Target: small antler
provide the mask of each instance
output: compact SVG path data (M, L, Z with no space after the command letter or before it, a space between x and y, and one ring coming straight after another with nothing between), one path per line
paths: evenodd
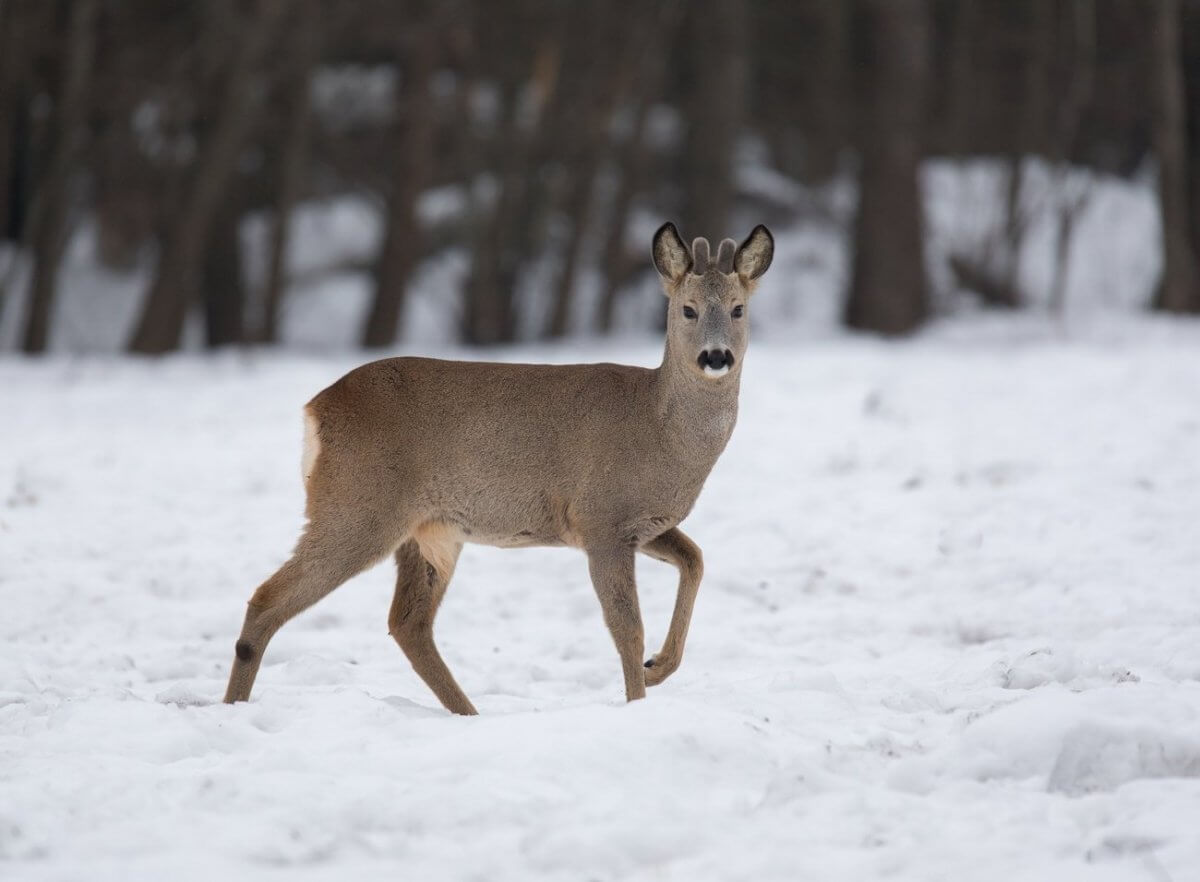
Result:
M725 238L720 242L718 252L716 264L719 272L727 275L734 273L734 260L737 244L733 239Z
M710 260L710 248L708 240L702 237L697 237L693 242L692 248L693 260L692 272L698 275L704 275L708 271Z

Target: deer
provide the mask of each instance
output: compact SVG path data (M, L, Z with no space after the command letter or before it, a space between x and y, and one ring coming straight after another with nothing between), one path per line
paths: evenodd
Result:
M252 594L238 638L225 703L248 701L267 643L286 622L356 575L391 555L398 570L388 629L415 671L449 712L470 716L477 711L454 678L434 643L433 624L465 542L501 547L568 546L585 552L592 584L620 660L627 702L640 699L679 668L703 571L702 551L677 525L689 514L735 426L751 296L773 259L774 238L763 224L738 245L732 238L720 241L714 260L707 238L696 238L689 249L670 221L652 236L652 259L669 302L664 355L657 369L607 363L557 365L474 362L412 357L384 358L356 368L316 395L304 408L303 478L307 521L292 557ZM636 552L675 566L680 576L672 614L661 650L644 662L644 633L635 578Z

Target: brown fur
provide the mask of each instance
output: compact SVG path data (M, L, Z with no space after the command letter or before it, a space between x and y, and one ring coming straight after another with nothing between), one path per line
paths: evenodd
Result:
M399 573L388 628L421 677L448 710L465 715L476 712L446 666L433 642L433 621L465 541L505 547L564 545L585 550L604 617L620 655L628 700L636 699L673 672L680 662L703 566L699 549L676 526L689 512L734 427L748 317L732 318L734 306L743 306L771 258L770 235L759 226L732 260L737 273L722 273L707 260L707 242L702 246L707 273L689 272L696 262L670 223L655 235L653 255L671 301L664 361L656 370L610 364L560 366L463 362L393 357L358 367L316 396L305 408L309 432L304 465L308 523L292 558L254 593L237 646L226 702L248 700L265 646L281 625L351 577L391 554ZM680 570L679 590L668 634L660 652L643 665L644 640L634 575L634 556L637 550L672 564ZM733 366L721 376L709 375L697 360L702 350L719 349L733 355ZM681 314L685 305L697 312L692 320Z

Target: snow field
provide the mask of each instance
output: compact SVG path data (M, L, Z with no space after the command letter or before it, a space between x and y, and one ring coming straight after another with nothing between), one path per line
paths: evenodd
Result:
M271 355L0 362L0 879L348 879L355 876L474 880L1200 879L1200 397L1200 327L1140 321L1033 339L1019 320L935 328L912 343L758 341L747 355L739 427L684 528L705 549L706 571L682 669L641 703L624 706L618 663L577 551L466 548L438 622L439 647L482 716L466 720L445 714L385 631L393 573L381 564L288 625L271 643L250 704L219 705L246 598L288 553L301 524L300 405L355 360ZM645 559L638 568L649 649L663 638L673 599L675 571ZM505 353L505 359L657 361L657 345L593 346Z

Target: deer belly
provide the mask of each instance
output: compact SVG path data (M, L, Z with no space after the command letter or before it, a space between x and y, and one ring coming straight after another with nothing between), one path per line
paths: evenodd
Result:
M456 524L466 542L506 548L561 546L579 547L581 542L569 513L569 506L553 504L539 499L537 505L482 505L462 506L458 510L446 513L445 519Z

